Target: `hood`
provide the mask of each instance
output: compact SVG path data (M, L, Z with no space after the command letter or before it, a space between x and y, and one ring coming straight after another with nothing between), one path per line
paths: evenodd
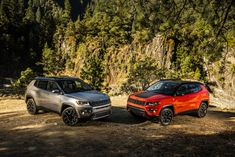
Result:
M88 91L80 92L65 94L67 96L72 97L79 100L92 102L97 101L101 101L109 99L109 98L110 97L105 94L95 90L91 90L93 91Z
M147 100L151 101L155 101L171 97L171 96L163 94L161 94L149 91L141 91L143 92L139 92L133 95L136 97L137 97Z

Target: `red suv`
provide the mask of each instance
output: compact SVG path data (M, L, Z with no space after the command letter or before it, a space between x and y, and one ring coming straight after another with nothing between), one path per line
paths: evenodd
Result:
M176 80L161 80L149 86L146 90L135 93L129 96L127 104L127 110L134 116L138 116L150 118L150 117L154 117L154 118L158 117L162 125L169 125L171 122L174 115L188 111L192 111L196 113L199 118L204 117L207 113L207 109L209 105L209 94L204 84L197 82L186 81Z

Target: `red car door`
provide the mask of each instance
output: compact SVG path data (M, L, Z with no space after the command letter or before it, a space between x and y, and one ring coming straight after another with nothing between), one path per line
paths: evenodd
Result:
M180 86L176 93L176 95L173 100L174 100L175 112L177 113L184 112L190 110L196 109L199 97L199 94L193 90L197 87L193 84L184 84Z

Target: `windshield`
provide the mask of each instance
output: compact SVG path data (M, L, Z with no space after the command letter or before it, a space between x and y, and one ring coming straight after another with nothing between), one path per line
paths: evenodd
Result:
M73 79L75 80L58 80L57 82L61 88L62 88L65 93L73 93L77 92L86 91L92 90L92 87L86 83L81 80L77 79Z
M147 91L155 92L156 93L169 95L173 95L176 89L180 83L178 82L164 81L161 81L157 82L152 85L148 88L147 87Z

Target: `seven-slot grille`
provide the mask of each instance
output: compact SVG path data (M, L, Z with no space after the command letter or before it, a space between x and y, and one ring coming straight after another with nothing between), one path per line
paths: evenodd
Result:
M146 102L138 100L132 99L133 98L128 98L128 102L130 102L134 104L145 106Z
M95 107L98 106L109 104L111 103L109 99L108 100L104 100L92 102L89 102L91 106Z

